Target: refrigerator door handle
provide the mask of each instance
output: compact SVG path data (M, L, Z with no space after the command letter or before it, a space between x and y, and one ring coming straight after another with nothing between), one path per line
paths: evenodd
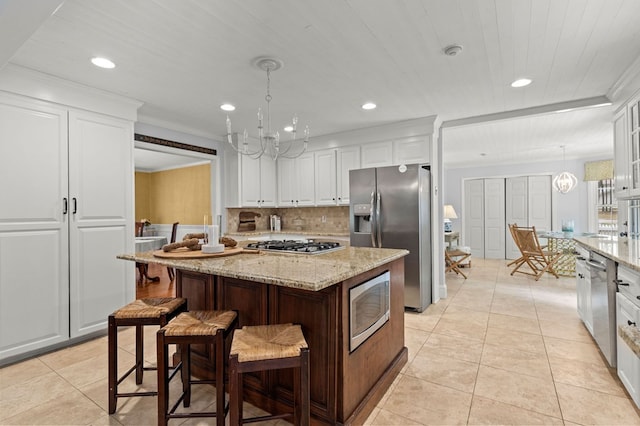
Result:
M371 236L371 246L375 248L376 247L375 230L376 219L374 207L375 205L376 194L375 192L371 192L370 210L371 230L370 234Z
M382 220L381 211L381 196L379 192L377 193L376 202L376 220L377 232L376 230L377 238L377 246L378 248L382 248L382 235L381 224Z

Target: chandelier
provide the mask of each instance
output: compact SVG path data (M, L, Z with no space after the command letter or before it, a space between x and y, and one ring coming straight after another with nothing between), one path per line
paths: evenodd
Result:
M574 189L577 185L578 181L575 175L567 171L565 171L556 176L553 180L552 185L555 190L563 194L567 193ZM565 161L565 146L560 146L563 150L563 166Z
M270 81L271 72L277 70L283 66L283 61L273 58L258 58L254 63L259 68L266 72L267 76L266 104L266 130L264 124L264 118L261 108L258 108L257 119L258 117L258 140L259 144L250 144L248 131L245 129L242 135L242 142L240 142L237 133L232 133L231 121L228 114L226 120L227 140L233 149L239 153L255 159L259 158L266 154L270 156L275 160L278 158L296 158L303 154L307 149L309 140L309 128L307 125L304 130L304 138L301 143L296 140L298 117L294 114L292 121L287 130L291 135L290 141L281 141L279 131L272 131L271 124L271 120L270 105L272 98L270 91Z

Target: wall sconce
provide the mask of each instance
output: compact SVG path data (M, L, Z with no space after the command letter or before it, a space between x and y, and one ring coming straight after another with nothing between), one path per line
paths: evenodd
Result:
M452 205L444 205L444 228L445 232L452 232L452 224L450 219L457 219L458 217L454 208Z

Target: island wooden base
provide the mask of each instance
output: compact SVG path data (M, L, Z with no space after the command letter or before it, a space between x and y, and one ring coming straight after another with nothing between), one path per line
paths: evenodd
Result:
M404 259L399 259L319 291L312 291L178 270L176 291L178 297L187 297L189 310L212 309L233 309L238 311L239 326L284 323L300 323L310 348L310 387L312 424L363 424L407 361L409 353L404 345ZM391 279L390 290L391 299L389 320L353 352L349 352L349 289L381 274L389 270ZM244 399L270 413L290 411L292 404L293 373L288 370L272 371L244 375ZM212 379L214 368L210 346L200 345L192 349L192 370L195 375Z

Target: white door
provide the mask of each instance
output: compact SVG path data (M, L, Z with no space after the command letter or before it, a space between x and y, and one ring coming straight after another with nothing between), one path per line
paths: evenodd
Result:
M536 231L552 231L551 221L552 209L551 201L552 197L551 176L528 176L528 208L529 226L535 226Z
M336 169L336 154L334 149L315 152L315 181L316 203L318 205L337 205Z
M356 146L352 147L341 148L337 150L337 168L336 172L338 204L341 205L350 205L349 190L349 171L361 168L360 167L360 146Z
M477 179L475 180L465 180L465 211L464 215L465 221L464 229L465 229L464 237L465 245L470 247L472 255L479 258L485 258L484 208L484 179Z
M68 198L67 149L67 111L56 107L19 97L0 95L0 203L0 310L2 317L0 324L0 359L46 347L69 339L68 216L65 212L65 202Z
M135 299L135 285L134 264L116 258L116 255L133 251L133 132L132 123L88 112L69 112L69 165L70 221L70 325L71 338L106 329L107 316L114 310Z
M485 204L484 208L485 214L485 258L505 259L505 179L501 178L484 179L485 197Z
M505 183L506 201L505 199L506 225L505 229L506 241L506 259L515 259L520 257L520 252L515 244L507 226L514 223L520 226L528 226L528 181L527 177L516 177L514 178L507 178Z

